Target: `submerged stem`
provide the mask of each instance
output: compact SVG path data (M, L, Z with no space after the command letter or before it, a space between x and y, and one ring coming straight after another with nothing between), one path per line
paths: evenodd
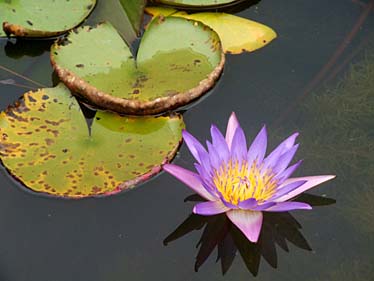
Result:
M47 86L42 84L27 77L12 70L8 68L1 65L0 64L0 69L12 74L23 79L40 87L46 88Z

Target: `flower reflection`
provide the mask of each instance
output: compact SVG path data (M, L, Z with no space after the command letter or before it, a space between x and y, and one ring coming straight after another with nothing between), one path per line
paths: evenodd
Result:
M192 214L169 235L164 239L164 245L176 240L193 231L204 228L203 232L197 244L199 248L195 262L195 272L200 268L216 248L218 253L216 262L220 261L222 274L225 274L230 268L238 251L248 269L255 277L258 273L261 257L262 256L271 267L276 268L278 262L277 257L276 244L285 251L289 252L288 244L290 243L302 249L310 251L312 249L301 232L302 225L288 212L282 212L280 213L264 213L263 225L259 239L257 243L250 242L242 232L229 220L225 214L221 214L213 216L204 216ZM336 200L309 194L303 194L298 199L313 206L320 206L334 204ZM188 196L185 201L202 201L203 199L197 195Z

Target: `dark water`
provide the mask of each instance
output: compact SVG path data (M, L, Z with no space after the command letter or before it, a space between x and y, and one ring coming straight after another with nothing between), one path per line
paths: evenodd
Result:
M212 241L217 240L224 223L220 217L207 221L192 219L187 227L200 228L165 246L162 242L190 215L193 204L182 201L192 193L183 184L166 174L162 174L131 191L107 198L75 201L51 199L24 192L2 167L0 171L0 280L11 281L37 280L42 281L88 280L93 281L146 280L251 280L341 280L374 280L374 193L373 189L374 175L374 90L374 9L370 12L359 29L326 77L338 70L325 87L319 80L313 92L304 89L337 50L363 13L365 4L373 1L365 0L360 4L350 0L311 1L297 0L264 0L238 14L264 23L275 29L279 36L272 44L254 53L227 57L227 63L222 78L209 96L184 113L187 129L203 141L208 135L210 124L215 123L223 130L230 112L236 112L248 136L253 136L263 123L268 124L271 146L294 131L301 131L301 148L296 157L305 159L303 166L299 168L298 175L336 174L338 178L311 191L322 198L314 199L315 204L332 203L325 197L335 199L337 203L327 206L315 207L313 211L299 211L266 218L261 246L253 246L242 241L239 245L244 253L244 261L239 253L232 252L232 240L227 238L221 251L227 273L222 275L220 263L216 263L216 248L195 274L194 267L198 244L204 229L204 223L209 223L203 238L204 251L200 253L198 263L202 263ZM34 42L0 40L0 64L51 87L54 79L49 63L49 41L39 42L36 48ZM9 85L0 85L0 109L4 109L24 93L24 89ZM184 145L174 162L186 167L192 167L193 160ZM0 80L13 79L20 83L30 85L0 69ZM283 250L284 240L288 240L288 252ZM250 273L258 272L256 278Z

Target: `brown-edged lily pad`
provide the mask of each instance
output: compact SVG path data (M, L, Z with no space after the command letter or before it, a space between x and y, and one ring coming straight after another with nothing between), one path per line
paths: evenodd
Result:
M52 46L51 55L51 60L55 70L59 77L70 89L87 99L91 104L118 112L137 115L155 114L177 108L197 98L210 89L219 77L224 65L224 55L218 35L210 28L201 23L182 18L168 17L157 17L151 22L142 38L136 60L132 55L129 48L115 30L109 23L103 23L95 28L84 27L70 33L65 40L58 42Z
M46 37L55 36L64 33L78 25L90 14L96 4L96 0L73 0L69 1L65 0L59 0L55 1L49 0L0 0L0 24L2 24L3 30L0 29L0 36L11 35L22 37Z
M104 112L97 113L89 131L85 119L76 100L65 86L60 85L55 88L40 90L36 92L28 92L20 100L0 114L0 158L10 173L29 188L35 191L57 196L76 198L91 196L112 194L131 187L149 178L160 171L162 164L170 161L174 156L181 140L181 132L184 126L181 116L177 115L170 117L123 117L114 113Z

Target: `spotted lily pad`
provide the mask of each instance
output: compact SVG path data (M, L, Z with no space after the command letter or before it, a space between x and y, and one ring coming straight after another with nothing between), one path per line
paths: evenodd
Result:
M199 13L190 14L170 8L158 7L147 7L146 12L153 16L157 16L161 15L166 16L172 15L174 17L180 17L202 22L217 32L221 40L223 49L226 53L239 54L246 51L251 52L263 47L271 42L277 36L275 31L269 27L263 24L236 16L224 13L203 12Z
M152 0L152 2L182 7L208 7L221 6L237 2L244 1L242 0Z
M62 34L80 24L91 12L96 4L96 0L59 0L55 1L49 0L0 0L0 23L3 27L3 32L0 28L0 36L11 35L22 37L48 37Z
M98 112L89 131L84 117L77 102L65 86L61 85L54 88L25 93L23 98L0 114L0 159L11 174L32 190L58 196L77 198L91 196L112 194L131 187L149 178L160 171L162 164L171 160L174 156L181 140L181 131L184 126L182 119L178 114L173 117L122 117L114 113L104 112Z
M52 46L51 55L51 60L55 70L62 81L74 92L78 93L94 105L118 112L137 115L154 114L179 107L200 96L212 87L222 71L224 63L224 55L218 35L208 27L200 23L181 18L169 17L157 17L149 25L141 41L136 61L132 55L128 47L112 26L108 23L103 23L95 28L84 27L70 33L66 40L58 42Z

